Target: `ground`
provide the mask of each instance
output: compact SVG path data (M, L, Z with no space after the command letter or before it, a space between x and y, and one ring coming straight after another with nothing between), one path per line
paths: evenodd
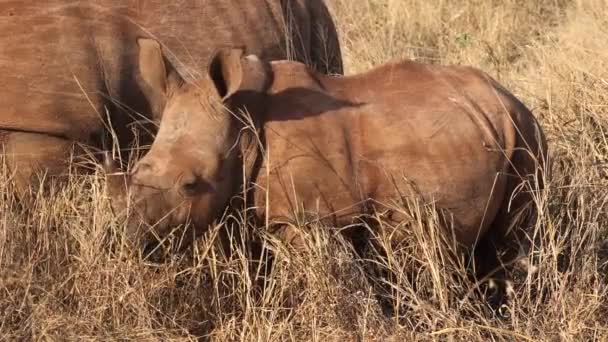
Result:
M471 65L483 69L507 87L533 111L547 134L553 164L545 171L546 187L534 197L539 219L531 231L535 243L525 260L530 268L510 268L511 298L496 311L460 262L447 256L448 249L436 238L436 218L430 208L413 203L406 208L412 215L412 244L392 250L388 257L359 257L342 238L316 226L307 238L309 252L298 255L276 246L274 267L268 272L265 284L256 281L255 270L248 262L248 247L235 247L235 255L227 259L214 242L215 229L200 240L195 249L159 265L142 259L123 244L120 222L111 217L100 176L73 177L71 186L52 197L39 197L34 211L27 213L17 210L5 169L0 177L0 340L95 340L122 339L145 340L295 340L299 341L420 340L558 340L575 341L608 340L608 40L608 0L435 0L331 0L329 4L338 24L347 75L359 72L391 59L412 59L433 63Z

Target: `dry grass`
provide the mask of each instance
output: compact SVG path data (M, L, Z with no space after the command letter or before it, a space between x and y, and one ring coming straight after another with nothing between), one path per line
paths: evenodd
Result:
M216 340L456 340L608 340L608 20L607 0L436 0L332 0L331 5L340 29L347 71L352 74L393 58L410 58L433 62L467 64L485 69L520 97L536 114L548 135L553 163L547 187L536 199L540 218L533 231L535 242L528 259L537 272L511 271L514 295L499 318L487 305L460 263L448 257L449 247L440 243L432 210L412 203L411 242L405 246L395 246L387 259L372 255L368 261L357 257L340 236L323 229L313 229L308 238L309 252L299 256L277 246L275 262L264 285L255 279L256 269L248 264L249 245L236 247L233 257L222 256L210 232L193 251L162 264L147 263L122 244L120 222L113 221L103 196L103 183L96 177L75 178L71 186L52 198L40 198L31 213L18 213L6 174L0 178L0 339L85 340L131 339L140 340L188 340L206 337ZM372 270L393 272L390 278L370 275Z

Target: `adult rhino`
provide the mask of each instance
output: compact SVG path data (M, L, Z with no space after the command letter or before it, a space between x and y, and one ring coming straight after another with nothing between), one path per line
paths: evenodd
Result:
M73 1L51 0L47 1L7 1L0 3L0 72L3 86L0 106L0 147L19 191L23 192L39 181L33 177L41 172L48 176L65 174L74 145L78 155L84 150L95 152L100 148L106 128L112 128L120 146L127 149L137 136L132 131L134 121L159 121L165 101L158 93L158 84L178 71L184 78L193 80L203 76L198 73L218 48L229 46L243 47L270 60L290 58L312 64L319 72L342 73L341 55L335 26L322 0L272 0L132 1ZM166 56L175 70L146 70L146 59L154 59L160 56L147 56L140 65L137 47L131 43L139 36L154 37L170 52ZM153 87L146 86L150 81Z
M191 82L169 79L157 85L157 93L167 98L160 129L151 149L126 178L128 196L125 196L124 179L118 174L108 175L108 186L117 208L126 208L126 199L132 214L129 236L143 244L165 237L178 225L191 222L181 238L185 245L222 214L232 197L247 193L247 207L255 208L259 222L268 222L279 237L297 244L297 231L290 223L301 215L329 221L333 226L349 226L358 215L381 211L395 224L404 219L393 204L413 188L425 199L445 211L459 245L469 247L488 234L501 238L508 233L513 218L528 209L534 192L542 186L539 176L547 149L542 130L529 110L509 92L486 74L471 67L426 65L409 61L388 63L363 74L345 77L323 75L298 62L282 61L269 62L238 49L223 49L216 54L203 77ZM160 71L167 67L158 46L150 43L139 46L154 51L141 51L143 56L156 56L156 66ZM141 219L151 225L143 229L136 223Z

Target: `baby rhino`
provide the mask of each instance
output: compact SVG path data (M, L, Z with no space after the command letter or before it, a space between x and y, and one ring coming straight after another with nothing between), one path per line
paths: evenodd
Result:
M418 195L427 203L433 203L444 215L446 225L461 246L470 247L486 235L504 241L515 218L529 217L532 197L541 185L538 180L546 147L541 129L530 111L509 92L486 74L470 67L429 65L408 61L388 63L356 76L325 76L298 62L288 61L267 62L238 49L228 48L217 51L200 79L187 84L168 66L158 44L140 42L141 53L144 78L160 97L165 105L158 134L149 152L124 179L109 175L108 184L116 208L128 208L131 214L130 237L143 244L177 233L185 246L223 214L233 197L246 194L246 206L254 209L259 222L269 222L271 229L287 242L298 244L298 228L289 223L298 220L321 220L336 228L355 223L362 216L380 212L388 220L397 223L405 218L397 209L405 196ZM148 224L144 230L140 224L142 220Z

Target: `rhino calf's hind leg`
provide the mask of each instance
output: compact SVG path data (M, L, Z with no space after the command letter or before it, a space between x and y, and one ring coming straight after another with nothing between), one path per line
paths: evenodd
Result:
M73 143L69 140L37 133L17 132L8 132L4 131L1 149L11 179L12 179L18 197L23 201L27 202L31 200L33 194L51 180L57 180L63 176L67 176L70 157L73 147Z
M296 252L301 253L306 251L306 243L304 239L303 232L291 224L275 224L270 230L271 235L278 239L281 243L285 245L286 247L294 249Z

